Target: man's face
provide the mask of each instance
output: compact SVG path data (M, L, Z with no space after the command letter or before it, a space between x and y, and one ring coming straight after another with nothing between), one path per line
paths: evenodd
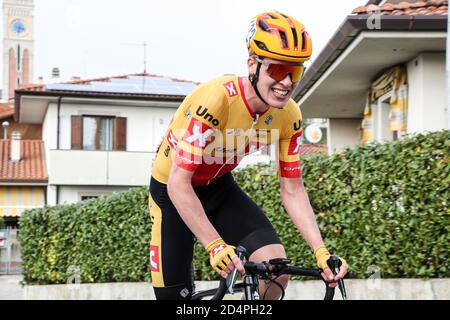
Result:
M268 58L260 59L262 58L254 58L259 60L262 65L261 65L257 87L260 93L267 103L273 107L278 108L282 108L286 105L298 83L301 77L299 79L299 71L302 75L304 70L302 66ZM257 60L253 60L254 63L250 65L250 72L254 73L256 72ZM298 81L293 83L293 79Z

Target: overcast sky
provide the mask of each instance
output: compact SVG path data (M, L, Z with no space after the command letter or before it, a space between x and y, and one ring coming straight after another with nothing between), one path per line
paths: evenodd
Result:
M60 67L62 79L68 79L73 76L88 78L102 77L142 72L144 68L144 52L142 43L147 42L147 72L156 74L201 82L223 74L246 74L246 49L245 40L250 20L255 14L270 10L275 10L291 15L305 25L313 40L313 60L347 16L357 6L366 4L367 0L323 0L319 1L307 0L166 0L159 1L149 0L35 0L35 16L34 20L35 36L34 77L43 76L46 81L50 81L52 67Z

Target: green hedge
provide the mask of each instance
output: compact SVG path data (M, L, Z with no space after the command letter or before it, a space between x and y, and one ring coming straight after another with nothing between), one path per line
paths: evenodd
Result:
M333 156L307 157L301 160L305 184L323 236L329 249L346 258L351 267L350 277L365 278L371 274L368 270L368 266L379 266L382 278L403 277L425 278L432 277L449 277L450 188L450 131L441 131L435 133L419 135L380 145L376 144L347 150ZM80 266L82 282L140 281L149 279L148 267L149 263L148 248L150 229L147 201L147 188L137 188L128 192L75 205L66 205L28 211L20 220L22 250L25 283L62 283L70 276L67 271L70 265ZM288 256L296 263L308 266L315 266L311 252L288 218L279 197L279 181L274 168L260 165L237 171L234 175L240 185L265 211L273 223L286 247ZM210 266L208 257L204 249L197 244L194 264L197 278L214 279L215 275Z
M77 272L72 266L79 269L82 283L101 282L120 282L150 280L148 269L149 262L150 220L148 212L147 188L137 188L124 193L118 193L106 198L92 199L76 205L63 205L28 211L20 218L20 240L21 244L24 274L24 282L37 284L54 283L64 283Z

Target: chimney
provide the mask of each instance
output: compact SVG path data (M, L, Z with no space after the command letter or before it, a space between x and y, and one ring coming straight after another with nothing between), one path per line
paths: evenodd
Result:
M4 130L3 139L6 140L7 138L7 134L8 128L10 125L11 124L7 121L4 121L2 124L3 130L4 128L3 132Z
M15 131L13 132L12 132L11 151L11 161L14 162L19 162L21 158L21 135L19 131Z
M59 82L60 80L60 69L56 67L55 66L52 70L52 81L55 82Z

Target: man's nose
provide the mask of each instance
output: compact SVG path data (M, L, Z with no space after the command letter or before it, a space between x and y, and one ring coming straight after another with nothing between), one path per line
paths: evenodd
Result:
M292 77L291 73L287 73L285 77L280 81L279 82L285 86L287 87L291 87L293 82L292 83L292 78L290 77Z

